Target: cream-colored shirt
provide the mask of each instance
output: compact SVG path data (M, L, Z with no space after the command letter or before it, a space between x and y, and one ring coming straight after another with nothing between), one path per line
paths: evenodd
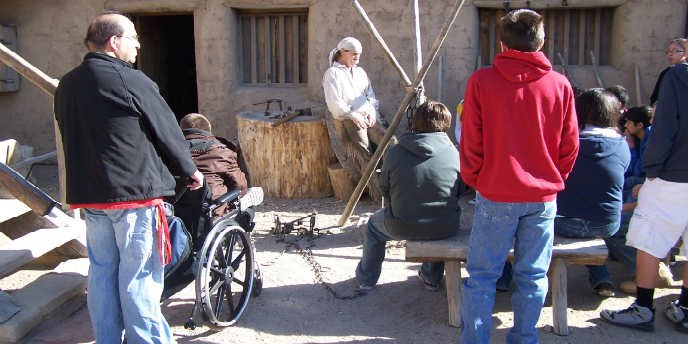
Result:
M375 116L378 122L382 119L378 111L379 104L366 73L361 67L353 66L353 73L344 65L334 61L332 66L328 68L323 77L323 86L327 107L335 119L342 120L352 118L352 114L356 112L366 112Z

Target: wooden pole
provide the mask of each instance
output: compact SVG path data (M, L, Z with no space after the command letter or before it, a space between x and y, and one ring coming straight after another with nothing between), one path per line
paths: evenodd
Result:
M411 86L411 82L409 78L399 63L396 58L387 45L382 37L377 30L372 22L367 15L365 11L357 0L354 0L352 3L355 8L361 16L366 26L375 40L379 47L382 49L390 63L394 66L406 87Z
M595 74L596 81L599 87L603 88L605 87L600 76L596 59L594 52L591 49L589 52L593 68L594 76Z
M351 196L343 213L338 222L338 226L343 226L350 216L373 172L379 161L386 150L390 139L398 126L407 107L415 95L415 90L426 75L429 68L436 56L458 15L465 1L466 0L456 0L450 16L446 19L428 54L428 55L410 87L407 91L391 123L373 156L368 163L359 183ZM354 6L358 2L354 1Z
M421 42L419 12L418 0L411 0L412 2L413 29L414 41L414 75L418 74L422 66L422 55ZM419 99L417 100L417 104L421 104L425 102L424 89L423 81L421 80L419 87Z
M634 82L636 98L636 105L639 106L642 104L641 98L642 99L640 91L640 81L639 68L637 64L634 64Z
M38 87L50 96L53 97L60 80L52 78L11 50L0 42L0 61L13 69L29 81ZM66 198L65 194L66 180L64 157L61 134L57 122L53 119L58 168L58 174L60 194L60 200L64 205Z

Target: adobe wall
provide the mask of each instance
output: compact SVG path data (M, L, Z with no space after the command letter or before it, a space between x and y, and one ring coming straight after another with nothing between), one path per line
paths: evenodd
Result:
M236 135L235 115L241 111L262 109L250 104L270 98L280 98L295 108L310 106L318 113L325 109L320 79L327 66L327 55L341 37L350 35L359 37L364 47L361 64L369 74L381 104L381 109L388 119L394 114L404 93L399 77L375 43L349 0L116 0L6 0L0 2L0 23L17 25L19 54L48 74L58 78L79 63L85 52L82 42L88 20L105 8L130 13L193 13L194 17L199 111L211 117L218 134L231 137ZM273 87L245 86L240 83L236 8L253 8L257 6L272 7L308 7L308 61L308 85L301 87ZM687 5L685 0L608 0L621 4L614 15L612 66L601 67L602 77L606 84L623 83L632 93L634 64L638 64L643 102L647 101L659 71L665 67L664 48L669 38L683 35ZM474 69L478 44L477 8L472 0L467 0L438 57L442 57L442 69L437 59L425 79L426 94L431 98L440 99L453 109L462 96L466 79ZM38 153L54 149L52 118L52 99L23 79L20 92L0 94L0 138L12 137L37 148ZM413 51L410 0L361 0L362 5L411 79L413 79ZM420 10L423 56L428 52L454 0L420 1ZM572 67L574 79L585 88L595 86L591 67ZM443 93L438 95L438 77L441 73ZM570 6L584 2L589 0L567 0Z

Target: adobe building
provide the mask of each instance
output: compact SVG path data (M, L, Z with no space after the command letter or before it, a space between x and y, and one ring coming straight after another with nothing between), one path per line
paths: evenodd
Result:
M155 80L178 117L190 112L203 112L213 121L217 135L236 137L236 113L249 110L263 111L266 105L252 105L278 97L294 109L310 107L317 115L325 110L320 80L328 65L327 54L345 35L359 37L364 47L361 64L368 72L381 104L381 110L390 120L405 93L398 74L387 61L349 0L41 0L5 0L0 2L0 40L46 74L58 79L81 61L86 51L83 41L88 21L103 10L115 10L129 15L135 23L143 46L139 55L138 67ZM664 53L668 39L686 36L686 14L688 3L684 0L467 0L425 81L426 94L454 108L462 97L467 78L476 68L489 64L498 47L495 22L508 8L532 7L546 16L547 40L545 51L560 71L563 59L576 86L584 88L597 86L595 69L605 86L621 84L629 90L632 104L647 103L658 73L667 66ZM52 99L39 89L0 64L0 139L15 138L22 144L34 146L38 153L54 150ZM362 5L409 76L413 79L412 0L360 0ZM423 55L427 53L455 0L420 0L420 21Z

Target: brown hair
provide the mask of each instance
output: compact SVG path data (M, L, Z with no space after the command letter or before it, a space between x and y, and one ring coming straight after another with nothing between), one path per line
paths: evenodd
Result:
M451 126L451 114L445 105L436 101L428 100L415 109L412 119L412 130L417 133L440 132L446 131Z
M180 121L180 128L185 129L191 128L200 129L209 132L211 132L212 127L210 122L204 115L197 113L191 113L184 116Z
M620 103L612 93L608 92L601 88L592 88L584 92L577 97L575 101L576 113L577 113L579 128L583 129L587 123L599 127L615 127L620 115Z
M511 11L501 18L499 22L499 27L500 39L508 48L526 52L534 52L539 50L544 43L545 34L544 30L543 17L535 11L524 9L519 9Z
M123 36L124 30L119 19L122 15L114 11L110 11L108 12L104 12L95 17L91 22L88 27L86 36L84 40L84 43L89 50L94 51L99 51L104 50L107 45L109 39L113 36Z

